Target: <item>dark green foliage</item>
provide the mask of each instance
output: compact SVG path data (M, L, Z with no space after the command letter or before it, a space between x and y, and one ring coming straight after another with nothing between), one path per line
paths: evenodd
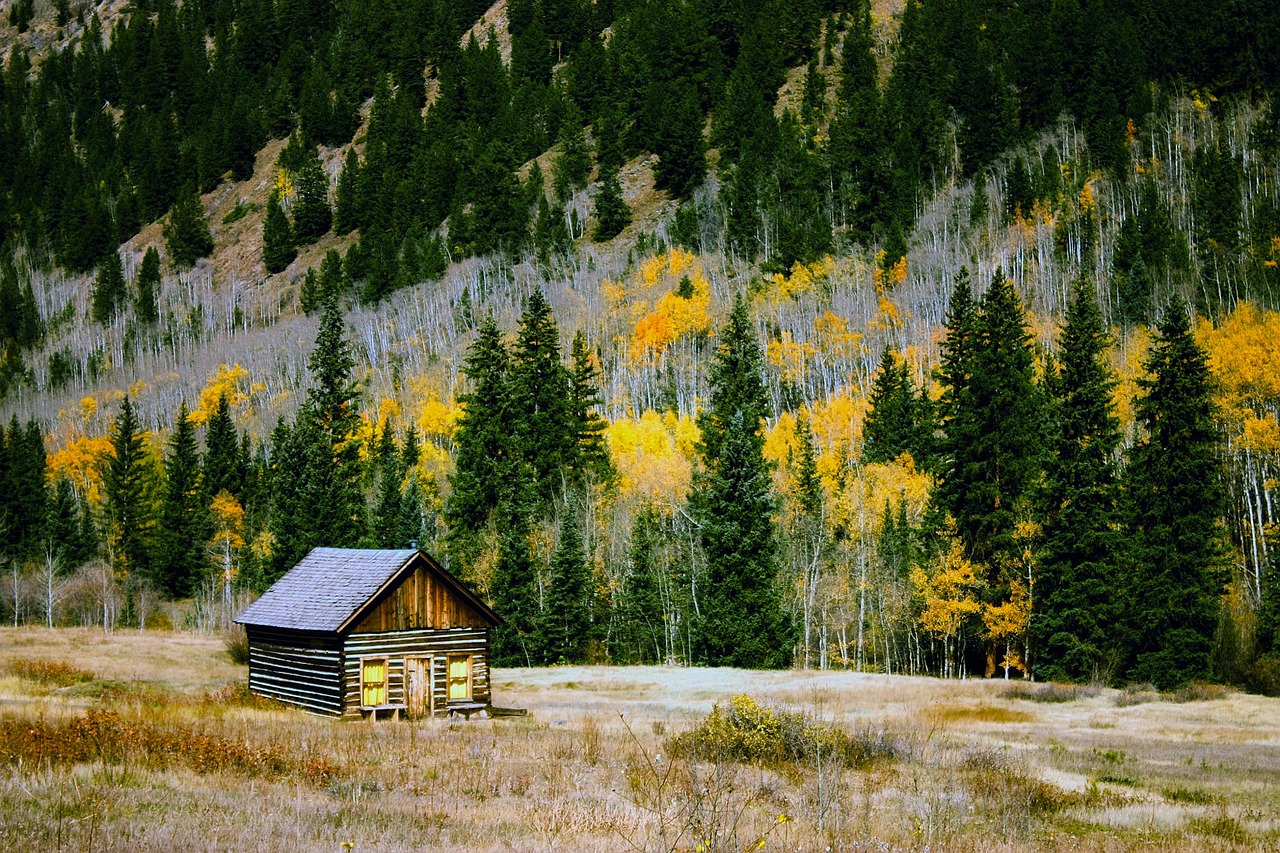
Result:
M360 192L360 161L356 151L353 147L348 149L338 180L335 195L335 205L333 217L333 227L335 232L340 235L346 234L360 226L364 219L364 208Z
M126 577L146 577L149 572L151 543L155 521L151 510L151 497L153 477L150 460L143 444L143 435L130 399L126 394L114 423L111 438L112 453L103 462L102 472L105 521L108 526L108 536L117 571Z
M890 462L905 452L911 453L918 465L924 463L929 455L927 430L929 425L922 409L927 404L915 391L908 364L891 349L886 347L869 401L871 406L864 424L863 460L867 462Z
M203 579L206 543L212 532L207 510L209 496L202 477L194 427L183 402L179 409L164 464L165 482L156 537L152 571L155 582L169 598L184 598L194 593Z
M0 520L4 533L0 546L0 555L19 560L40 556L47 537L46 522L50 501L46 483L47 459L43 438L38 424L32 419L22 428L15 413L11 420L7 435L0 429L0 501Z
M158 251L152 245L145 253L136 279L137 293L135 305L135 315L140 322L147 325L153 325L159 320L157 297L161 281L160 260Z
M1048 681L1106 681L1116 674L1123 644L1115 629L1120 612L1117 593L1120 584L1119 561L1123 543L1118 529L1116 455L1121 436L1112 396L1115 383L1106 360L1110 344L1091 284L1081 280L1075 286L1061 339L1061 374L1050 376L1050 452L1045 471L1043 543L1036 580L1031 628L1036 677Z
M586 341L585 333L579 330L573 340L571 350L571 364L569 368L569 418L572 434L572 447L569 454L569 466L576 475L598 482L608 480L612 475L612 466L604 436L607 424L597 411L602 402L599 389L600 374Z
M300 246L310 245L330 230L333 219L328 197L329 186L318 157L314 149L308 149L308 154L298 172L297 183L297 197L293 207L293 235L295 243Z
M291 226L280 204L278 196L273 192L268 200L263 228L263 264L268 273L279 273L288 267L297 256L296 246Z
M595 198L593 212L597 222L592 237L594 242L604 242L612 239L631 223L631 210L623 198L616 168L602 169L600 186Z
M1205 146L1196 151L1193 166L1193 204L1196 214L1196 239L1206 245L1202 248L1217 247L1234 250L1240 246L1242 206L1241 194L1242 168L1238 158L1218 147Z
M589 423L576 424L572 407L575 401L582 405L584 418L588 418L593 401L589 397L593 390L585 386L581 392L589 398L577 401L571 400L569 375L562 363L558 328L549 305L540 290L535 290L527 300L512 358L509 387L509 405L516 416L512 421L512 447L532 480L530 484L531 494L545 506L556 496L563 483L562 470L573 465L578 455L578 430L590 427Z
M1163 689L1209 676L1209 658L1218 621L1220 597L1224 586L1223 532L1224 490L1206 355L1194 341L1185 307L1175 301L1167 309L1144 365L1151 377L1141 381L1136 413L1142 432L1130 452L1124 485L1124 530L1130 545L1127 556L1124 620L1133 652L1126 678L1149 682Z
M240 441L231 414L226 392L220 394L215 408L208 420L205 438L206 451L203 462L203 478L209 497L215 497L224 491L237 498L242 498L245 474Z
M47 539L68 567L79 566L93 557L96 550L96 538L92 533L91 510L77 497L73 483L68 477L60 476L55 484L46 531Z
M769 467L763 456L762 420L767 412L762 373L762 356L744 297L738 293L711 369L712 394L709 407L699 416L701 463L689 498L701 525L700 537L707 564L706 590L698 606L702 615L698 629L697 658L702 664L776 669L790 664L794 631L783 608L778 580L777 538L772 519L774 504Z
M107 325L116 315L128 297L122 263L117 253L111 253L100 265L94 285L92 303L92 314L95 321Z
M199 197L193 186L187 186L179 195L169 214L163 229L167 249L174 266L181 268L191 267L198 260L211 254L214 246Z
M654 171L656 188L668 190L674 198L687 199L702 182L706 173L705 145L702 135L703 115L696 90L691 87L662 91L652 97L665 100L663 115L653 145L659 159Z
M518 494L520 487L518 477L506 485L500 511L495 519L498 539L498 555L490 591L490 599L499 604L506 624L493 630L492 651L494 665L503 666L530 666L541 661L537 635L540 617L536 595L537 571L530 545L527 511Z
M582 129L583 116L576 108L571 106L563 120L559 139L561 150L553 164L552 169L557 200L564 202L576 191L586 186L591 170L591 160Z
M586 558L576 502L569 499L561 517L560 532L550 561L548 582L539 632L542 659L549 664L585 662L591 622L591 574Z
M392 443L391 457L380 459L381 473L378 488L378 499L373 515L371 530L372 543L375 548L394 548L407 547L407 543L401 543L403 507L402 483L405 471ZM384 429L384 437L391 431Z
M456 428L454 440L458 449L450 496L444 508L450 559L465 577L476 554L479 535L489 524L501 497L513 463L511 445L510 360L502 334L490 315L481 324L475 341L469 350L464 370L472 390L459 398L466 408Z
M942 380L946 384L943 400L943 462L935 499L955 519L956 528L971 558L982 564L989 583L996 588L1005 583L1021 549L1014 540L1017 523L1030 517L1031 503L1040 480L1043 461L1043 420L1041 395L1034 382L1034 362L1022 306L1010 282L998 271L975 313L969 306L967 282L958 281L948 325L948 337L943 354Z

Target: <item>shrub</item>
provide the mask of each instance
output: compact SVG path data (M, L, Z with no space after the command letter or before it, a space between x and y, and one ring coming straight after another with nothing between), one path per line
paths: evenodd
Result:
M11 661L7 668L10 674L51 687L65 687L94 680L95 674L63 662L51 661Z
M238 665L248 665L250 656L247 634L243 626L236 625L227 632L224 641L224 648L231 661Z
M1006 695L1010 698L1019 699L1043 703L1066 703L1097 696L1100 692L1100 688L1096 685L1088 685L1066 684L1051 682L1046 684L1036 685L1017 685L1009 690Z
M866 732L861 735L851 735L840 727L819 721L801 712L783 710L761 705L745 694L733 698L727 707L717 704L704 722L693 729L669 740L667 746L671 755L709 760L734 760L764 764L807 761L816 758L833 758L851 767L863 767L876 761L896 757L896 744L883 732Z
M1246 676L1246 688L1251 692L1273 697L1280 696L1280 654L1273 653L1259 657L1251 666Z

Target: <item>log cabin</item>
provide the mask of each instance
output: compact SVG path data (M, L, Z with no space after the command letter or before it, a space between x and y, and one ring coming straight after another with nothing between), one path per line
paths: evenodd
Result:
M315 548L235 620L246 628L249 647L249 687L253 693L295 705L313 713L349 718L405 715L418 717L473 713L490 707L489 656L491 629L503 623L497 614L428 555L418 550L375 550Z

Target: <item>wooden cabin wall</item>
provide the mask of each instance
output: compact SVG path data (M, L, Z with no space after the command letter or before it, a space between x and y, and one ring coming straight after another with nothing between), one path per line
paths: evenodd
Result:
M266 628L247 624L246 629L249 645L249 687L253 693L299 706L314 713L328 715L341 715L343 710L342 681L342 641L337 635L310 633Z
M488 661L489 641L487 628L456 628L447 630L421 630L349 635L342 650L345 663L344 678L344 716L360 716L360 660L365 657L386 657L388 668L388 705L406 705L404 658L434 655L433 679L434 704L438 714L446 711L447 701L446 657L450 654L472 654L472 703L489 704L491 696Z
M420 561L417 567L409 573L364 615L351 633L370 633L424 629L480 628L489 624L461 599L454 590L441 581Z

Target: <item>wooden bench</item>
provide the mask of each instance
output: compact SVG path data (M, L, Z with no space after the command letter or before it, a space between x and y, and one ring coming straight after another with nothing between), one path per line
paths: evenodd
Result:
M398 720L402 711L407 711L407 706L403 704L386 704L375 706L368 706L361 709L367 711L368 715L367 719L371 722L375 721L380 711L387 711L391 712L391 720Z
M481 703L468 703L466 704L451 704L446 706L446 710L450 718L460 714L469 721L471 715L475 713L487 711L489 705Z

